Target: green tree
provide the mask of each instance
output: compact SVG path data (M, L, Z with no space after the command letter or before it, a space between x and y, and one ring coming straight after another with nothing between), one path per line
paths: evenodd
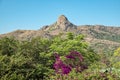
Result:
M87 65L88 65L93 62L97 60L98 59L98 55L96 53L95 54L93 50L89 49L87 42L85 42L84 37L83 35L76 35L76 36L71 33L67 34L67 36L68 36L72 34L74 37L72 39L68 37L67 37L64 39L59 37L55 37L52 41L52 43L50 47L50 52L55 53L55 52L62 56L69 54L70 51L77 51L81 53L85 59L87 61L85 61Z
M5 38L0 39L0 54L10 56L16 53L19 45L19 42L13 38L9 38L5 37Z

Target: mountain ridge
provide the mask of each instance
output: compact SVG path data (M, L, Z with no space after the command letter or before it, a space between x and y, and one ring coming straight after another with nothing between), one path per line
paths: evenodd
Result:
M10 37L12 36L19 40L31 40L33 38L38 37L51 38L52 36L59 35L61 33L66 34L67 32L71 32L75 34L76 35L81 34L85 35L85 40L89 42L91 44L96 46L98 44L96 43L101 43L101 45L105 45L115 47L115 48L120 46L120 27L115 27L100 25L83 25L79 26L75 25L68 20L68 18L63 15L59 16L57 21L51 25L47 25L42 27L41 29L37 30L18 30L8 33L4 34L0 34L0 38L6 37Z

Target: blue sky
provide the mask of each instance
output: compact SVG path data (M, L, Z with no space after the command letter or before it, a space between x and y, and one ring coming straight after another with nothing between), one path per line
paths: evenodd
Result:
M0 0L0 34L1 34L13 31L18 29L35 30L40 29L40 27L54 23L61 14L63 14L73 23L77 25L84 25L88 24L95 25L97 24L111 26L120 26L120 0Z

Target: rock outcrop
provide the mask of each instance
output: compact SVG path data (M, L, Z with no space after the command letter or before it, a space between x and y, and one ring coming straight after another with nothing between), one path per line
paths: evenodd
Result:
M53 24L48 26L45 26L41 29L45 31L51 30L55 30L58 29L64 31L68 31L72 29L77 29L77 26L71 23L68 19L66 19L68 18L63 15L59 16L57 21Z
M58 18L57 23L57 25L56 26L61 29L66 31L67 30L71 28L76 29L77 27L71 23L69 21L64 15L62 15Z

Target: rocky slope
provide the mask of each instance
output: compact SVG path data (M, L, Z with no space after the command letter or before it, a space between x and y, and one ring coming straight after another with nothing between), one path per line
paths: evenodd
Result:
M17 30L10 33L2 34L1 33L0 38L7 36L8 37L14 36L16 39L21 40L30 40L35 37L39 36L47 38L51 38L52 36L57 35L61 33L66 34L68 32L72 32L77 35L78 34L84 34L86 36L85 39L87 41L90 43L91 47L95 49L95 51L99 52L99 54L102 50L102 52L107 51L112 51L118 47L120 46L120 27L109 26L99 25L85 25L77 26L73 24L63 15L62 14L54 24L50 25L43 26L40 30Z

